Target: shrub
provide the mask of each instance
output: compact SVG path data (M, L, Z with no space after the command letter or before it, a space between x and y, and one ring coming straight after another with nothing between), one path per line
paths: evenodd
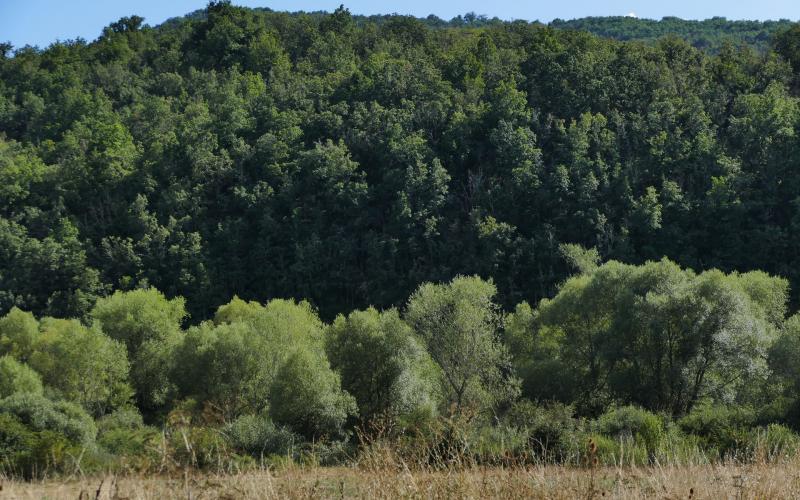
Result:
M773 462L779 460L795 457L800 449L800 436L787 427L777 424L770 424L769 426L757 428L751 431L751 445L753 458L759 461Z
M580 447L576 450L578 456L580 456L583 465L592 465L591 461L596 457L599 464L606 465L622 465L623 448L621 442L610 437L599 434L586 434L576 443ZM594 454L588 452L590 443L594 443L596 450ZM628 450L628 456L631 452L636 450ZM631 463L630 457L627 463Z
M154 411L162 407L172 395L173 389L169 376L170 364L173 349L181 339L180 324L186 315L184 298L178 298L169 300L159 291L152 289L140 289L126 292L118 291L109 297L99 299L91 312L91 316L104 333L125 345L130 363L130 380L135 390L138 407L144 410Z
M40 394L43 392L42 382L40 376L32 369L26 365L17 361L9 355L0 357L0 398L4 398L16 393L21 392Z
M200 325L189 329L175 352L172 376L182 396L213 404L228 418L235 417L243 413L261 411L266 405L274 369L265 361L274 347L242 322L214 324L210 322L205 322Z
M499 308L493 301L496 291L495 285L476 276L468 277L459 276L446 284L423 283L410 297L406 309L405 318L423 340L430 355L442 370L442 381L446 402L455 412L468 413L476 410L488 414L493 410L514 400L519 393L518 381L503 368L510 366L510 357L507 347L499 340L499 328L502 323L502 314Z
M602 434L620 440L631 440L635 443L644 445L649 455L653 455L657 449L664 435L664 425L661 418L643 409L631 406L609 410L598 418L595 428Z
M749 429L755 421L755 413L748 408L702 405L678 421L678 425L684 432L699 437L701 445L707 450L716 452L720 458L733 458L746 450L749 439Z
M35 430L10 413L0 413L0 473L10 476L18 476L28 479L42 476L49 472L64 472L76 464L76 457L81 456L82 448L62 434L51 430Z
M105 460L103 465L107 466L128 467L132 470L139 472L144 472L152 469L159 464L161 457L160 453L162 446L162 434L156 429L149 426L137 429L117 428L106 431L99 435L98 443L109 455Z
M573 417L574 410L571 406L556 403L546 406L539 406L527 400L522 400L513 405L506 418L508 423L514 427L526 430L528 447L533 458L550 463L558 463L566 460L575 446L576 434L580 427L580 422Z
M33 448L37 437L35 433L18 420L14 415L7 414L0 414L0 469L5 473L11 475L30 475L25 473L30 465L29 463L30 453Z
M69 402L60 401L54 402L38 394L24 393L17 393L0 401L0 414L8 414L13 416L23 424L35 431L50 431L61 434L71 441L84 445L88 445L93 443L97 434L97 429L93 420L79 405Z
M144 425L143 418L136 408L125 407L103 417L97 421L98 431L97 442L104 450L114 455L108 459L113 462L122 458L128 463L133 462L135 470L147 470L158 461L158 450L161 438L161 434L157 429Z
M295 452L303 441L301 437L284 427L277 427L266 415L243 415L224 427L223 431L232 447L238 451L259 458L271 455L294 456Z
M528 443L528 435L525 431L514 426L504 425L479 425L467 436L469 449L473 460L481 464L505 464L519 461L525 458L526 450Z
M209 427L196 427L186 426L173 429L170 435L170 447L173 451L173 457L179 465L197 467L203 469L211 469L221 472L231 470L231 465L236 462L236 456L229 447L224 435L217 428Z
M129 429L138 429L144 427L144 422L142 416L138 410L134 407L127 406L118 409L112 413L104 416L97 420L98 432L101 434L109 430L124 428Z

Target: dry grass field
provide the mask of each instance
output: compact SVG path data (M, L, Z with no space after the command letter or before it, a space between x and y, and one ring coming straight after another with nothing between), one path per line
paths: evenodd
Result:
M291 468L277 472L263 471L235 475L185 474L181 476L80 478L29 483L10 481L3 481L0 499L150 499L181 498L185 499L358 498L535 498L570 499L578 498L743 499L777 499L800 498L800 462L768 465L712 465L688 467L599 468L595 470L554 466L523 468L478 468L462 471L436 472L414 472L391 470L367 470L355 468Z

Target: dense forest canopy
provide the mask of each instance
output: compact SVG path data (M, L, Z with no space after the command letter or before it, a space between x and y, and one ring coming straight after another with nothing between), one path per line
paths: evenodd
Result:
M694 269L763 270L786 277L798 287L797 114L798 28L780 33L767 53L727 43L713 56L675 37L648 44L612 41L581 32L513 22L435 30L416 18L397 16L358 22L343 8L331 14L291 14L242 8L213 1L204 13L150 29L135 15L110 24L95 42L59 42L45 49L19 48L0 60L0 313L15 306L41 314L84 317L95 300L114 291L153 285L170 296L185 296L193 323L209 317L214 307L236 294L245 299L306 298L327 318L356 308L397 306L423 281L445 281L460 273L493 278L504 306L551 296L568 271L558 246L570 242L596 249L601 258L636 263L665 256Z
M487 464L504 459L581 463L588 438L609 464L626 452L637 463L752 457L800 450L800 414L800 316L796 312L800 290L800 26L712 22L700 24L716 32L776 29L767 44L732 43L717 37L701 51L689 35L621 42L576 30L466 16L460 24L398 16L355 18L343 7L330 14L288 14L211 2L205 11L150 28L134 15L110 24L96 41L58 42L45 49L2 47L0 62L0 473L28 476L66 470L72 456L87 457L84 468L124 466L152 472L168 463L234 469L269 456L342 464L376 425L404 459L448 465L466 455ZM591 25L651 26L613 19Z

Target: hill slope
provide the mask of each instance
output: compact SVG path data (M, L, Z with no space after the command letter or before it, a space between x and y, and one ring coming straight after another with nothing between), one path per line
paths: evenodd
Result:
M40 313L81 317L97 296L146 284L187 298L195 321L237 293L244 298L309 297L326 317L358 307L399 305L420 282L474 273L495 279L505 305L549 296L570 271L559 249L563 242L595 247L602 258L638 262L667 256L691 268L762 269L786 276L800 289L798 174L800 116L796 94L796 31L782 37L781 54L729 48L714 56L675 39L642 45L603 39L589 34L522 23L495 23L477 17L462 27L432 28L429 21L399 16L363 20L341 10L331 14L288 14L234 7L224 2L211 4L207 12L151 29L134 16L111 24L97 41L61 43L42 51L23 49L0 61L0 315L15 305ZM667 26L626 20L620 26ZM584 26L598 31L599 21Z

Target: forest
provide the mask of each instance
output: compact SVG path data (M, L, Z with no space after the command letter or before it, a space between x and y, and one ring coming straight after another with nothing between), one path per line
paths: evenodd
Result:
M162 471L171 467L228 470L292 463L334 465L369 459L385 445L406 464L586 463L587 457L606 463L706 462L794 456L800 449L800 65L800 26L787 21L752 23L712 20L701 23L591 18L550 24L494 20L472 14L449 21L398 16L354 17L344 6L331 13L284 13L213 1L202 11L152 27L135 15L112 22L95 41L67 40L43 48L0 45L0 474L28 479L80 470Z

